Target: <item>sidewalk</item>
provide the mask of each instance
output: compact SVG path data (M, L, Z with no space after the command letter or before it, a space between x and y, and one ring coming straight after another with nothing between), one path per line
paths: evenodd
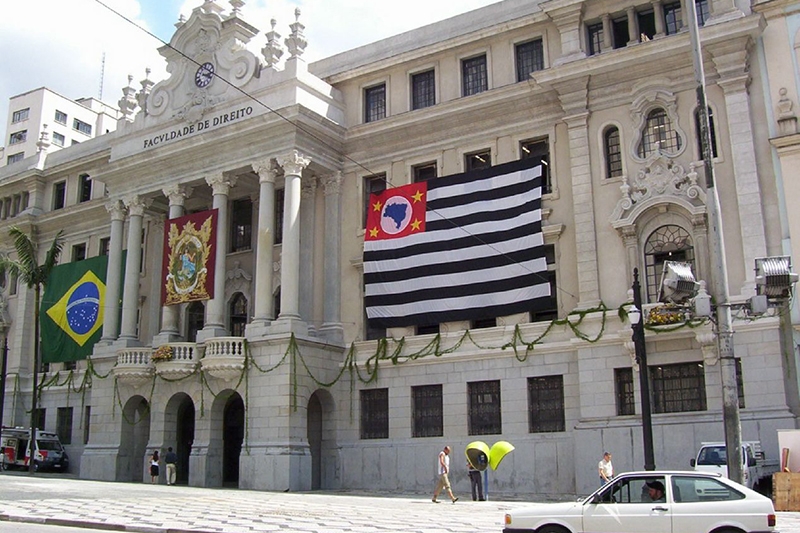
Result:
M419 533L500 533L505 510L527 506L528 502L472 502L465 493L456 504L445 502L433 504L429 496L383 495L325 492L281 493L226 489L206 489L193 487L86 481L64 477L1 473L0 478L0 520L151 533L177 533L190 532L237 533L290 531L294 533L410 532ZM782 532L800 532L800 513L778 513L778 529Z

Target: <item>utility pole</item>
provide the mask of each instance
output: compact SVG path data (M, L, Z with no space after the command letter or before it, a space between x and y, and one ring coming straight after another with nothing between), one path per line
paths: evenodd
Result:
M719 198L715 185L707 102L705 88L705 80L696 9L695 0L687 0L685 4L689 13L689 27L691 40L700 127L700 136L707 191L710 259L711 269L712 293L716 300L716 323L723 401L723 416L727 458L728 478L739 483L743 482L741 438L741 427L733 343L733 334L724 243Z

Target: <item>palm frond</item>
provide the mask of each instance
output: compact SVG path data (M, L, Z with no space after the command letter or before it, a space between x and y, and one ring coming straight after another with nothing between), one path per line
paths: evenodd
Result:
M9 234L12 238L14 242L14 247L17 253L17 262L20 268L20 276L28 282L32 281L31 276L35 276L35 272L37 268L37 259L36 248L32 240L27 234L17 227L14 226L9 229Z
M46 283L50 273L56 265L64 244L63 239L63 230L60 230L54 239L46 255L45 262L40 266L42 279L41 282L44 286Z

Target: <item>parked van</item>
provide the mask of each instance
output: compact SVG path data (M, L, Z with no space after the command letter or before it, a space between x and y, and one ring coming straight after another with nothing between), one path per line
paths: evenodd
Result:
M743 484L752 490L763 478L770 478L772 474L779 470L777 461L770 461L766 460L759 441L742 441L742 462ZM696 458L690 461L690 465L697 471L713 472L728 477L726 444L722 442L703 443L697 454Z
M0 432L0 449L1 453L0 465L3 469L12 468L28 468L29 462L29 445L30 429L17 427L15 428L3 428ZM53 470L66 472L69 468L69 458L60 441L57 434L40 430L37 430L35 443L34 468L38 470Z

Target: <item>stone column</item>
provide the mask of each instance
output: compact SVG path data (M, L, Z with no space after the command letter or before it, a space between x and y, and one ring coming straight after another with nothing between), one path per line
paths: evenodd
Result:
M315 175L302 183L301 192L300 228L301 228L299 270L300 279L299 296L299 308L300 316L308 325L310 335L314 336L317 328L314 322L314 275L315 265L314 258L316 219L316 205L315 200L318 181Z
M158 346L180 340L180 333L178 327L178 316L179 308L177 305L165 306L162 307L161 318L161 330L153 339L153 346ZM163 193L169 200L169 219L177 218L184 215L184 203L187 196L191 194L192 189L179 184L176 184L163 189ZM166 273L161 272L160 280L159 284L163 284ZM164 222L168 226L170 221Z
M581 59L586 57L585 51L581 49L582 16L583 12L583 2L572 0L555 3L552 7L548 6L549 2L543 4L546 13L557 27L560 36L561 44L561 57L556 60L554 65L558 65Z
M135 194L125 202L129 213L129 220L125 274L122 308L122 329L117 343L121 343L128 347L142 345L138 338L137 325L139 302L139 289L140 267L142 255L142 233L144 212L152 201Z
M654 37L658 38L666 36L664 15L663 6L662 0L653 0L652 4L654 10L655 26L656 32Z
M301 196L301 171L309 165L310 159L301 154L296 149L291 152L278 158L279 165L283 168L285 177L284 200L283 236L281 262L281 312L274 327L276 333L293 332L307 334L307 326L301 322L299 312L299 277L300 243L299 211Z
M111 228L109 246L109 253L106 277L106 293L103 330L101 341L109 343L117 339L119 332L119 297L121 284L122 266L123 236L125 212L125 207L122 201L116 200L107 204L106 208L111 216Z
M638 19L636 14L635 7L632 6L627 8L627 15L629 36L629 40L628 45L631 45L639 43L639 32Z
M228 224L228 195L230 190L236 183L238 177L230 176L219 172L206 178L206 183L213 189L213 208L218 210L217 221L214 284L214 297L206 303L206 312L205 327L197 334L197 341L202 342L209 338L229 335L225 325L225 281L229 231Z
M320 329L321 336L331 343L343 344L343 328L340 317L341 301L341 266L340 262L341 244L341 186L343 178L341 171L323 179L325 202L325 217L324 272L323 323Z
M609 14L604 14L602 18L603 32L603 51L608 51L613 49L612 34L612 27L611 18Z
M255 336L261 336L267 333L266 328L274 318L273 299L273 249L275 237L273 225L275 216L275 180L277 176L277 170L272 168L271 160L266 160L252 165L253 170L259 175L259 194L257 239L255 277L255 287L254 318L246 329L248 337Z

